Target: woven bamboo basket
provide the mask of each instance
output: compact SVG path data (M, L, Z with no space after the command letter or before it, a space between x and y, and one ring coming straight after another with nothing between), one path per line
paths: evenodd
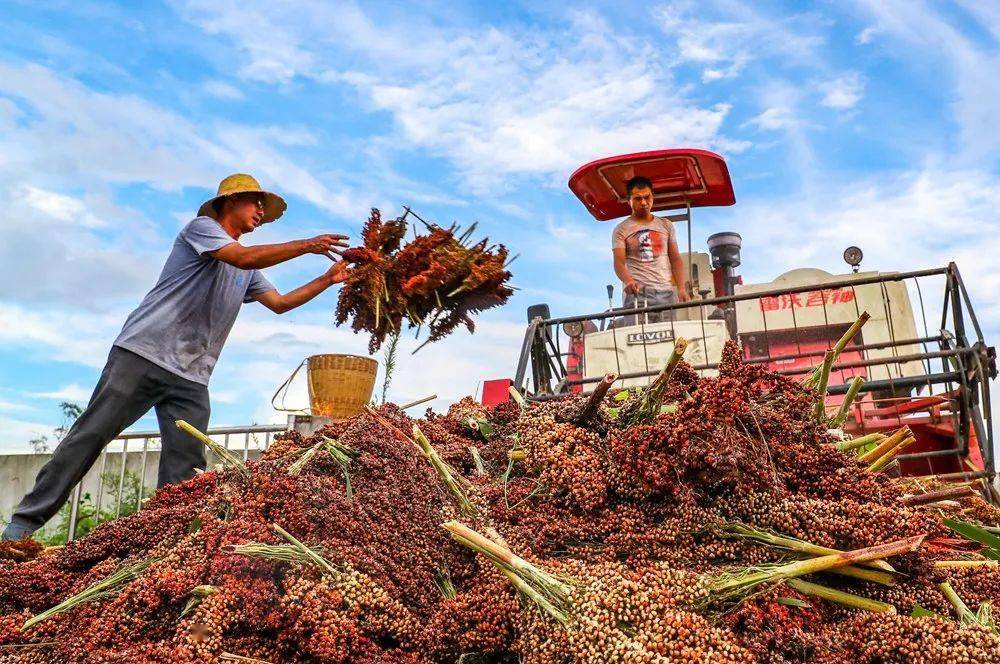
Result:
M377 360L367 357L342 354L322 354L308 357L306 361L308 390L312 414L338 420L346 419L355 415L370 401L375 383L378 364Z

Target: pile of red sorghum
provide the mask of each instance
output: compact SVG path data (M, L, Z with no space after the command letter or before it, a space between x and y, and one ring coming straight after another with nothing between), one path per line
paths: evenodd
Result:
M279 438L259 460L248 462L249 479L232 469L212 471L159 491L138 513L105 524L60 550L46 551L30 541L0 546L0 662L433 662L559 664L570 662L791 662L844 663L1000 661L1000 637L990 621L962 624L939 585L947 581L973 613L1000 598L1000 570L943 525L944 512L993 526L998 511L974 495L953 503L908 507L900 499L913 488L834 449L827 428L813 419L814 394L795 381L743 363L730 346L717 377L701 378L681 364L663 398L673 406L651 422L623 428L615 412L636 397L612 392L598 414L581 419L586 397L487 409L466 398L444 413L413 420L391 404L305 437L293 432ZM861 549L915 535L926 536L918 551L891 558L893 583L815 572L803 580L881 604L889 613L847 608L778 580L761 585L741 601L715 602L713 587L721 572L758 573L811 556L725 533L733 522L836 550ZM568 585L568 621L556 621L495 562L453 540L441 524L455 518ZM26 620L141 560L151 564L101 596L21 630ZM407 435L417 424L447 465L436 469ZM463 513L441 481L442 473L452 472L477 511ZM245 552L266 545L288 557ZM973 566L934 565L957 560L974 562ZM910 617L916 606L933 616ZM273 524L302 544L297 549Z

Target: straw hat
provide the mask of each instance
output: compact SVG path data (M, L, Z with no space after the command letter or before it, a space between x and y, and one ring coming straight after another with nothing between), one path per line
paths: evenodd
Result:
M260 193L264 199L264 211L263 222L269 222L280 218L287 207L286 203L280 196L262 189L258 181L250 175L238 173L229 176L222 180L219 185L217 195L202 204L198 211L198 216L207 216L213 219L217 218L213 205L216 200L230 195L248 192Z

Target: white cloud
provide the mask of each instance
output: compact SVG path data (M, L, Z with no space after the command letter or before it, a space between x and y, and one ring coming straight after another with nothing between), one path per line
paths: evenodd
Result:
M0 300L8 303L65 304L102 311L126 301L131 306L153 284L174 233L162 235L157 223L138 210L122 206L115 200L119 186L138 184L165 191L195 186L208 194L226 173L250 170L266 185L282 193L303 198L332 213L355 219L363 217L372 192L359 197L331 177L314 175L303 161L293 156L295 147L312 147L316 138L303 127L268 126L252 127L210 118L199 122L134 95L94 91L79 82L38 65L0 62L0 194L8 205L0 221L0 282L18 284L18 288L6 290ZM43 224L59 228L50 232L39 232Z
M555 182L578 164L600 156L662 145L694 144L734 152L748 145L725 137L721 128L730 108L727 104L700 105L688 99L663 63L659 46L616 34L607 23L589 13L570 14L568 23L552 31L508 30L492 27L458 30L422 25L419 40L412 39L416 18L394 23L390 16L373 23L357 5L309 5L301 11L289 12L279 3L186 3L183 13L211 34L225 34L245 59L243 76L282 83L298 76L352 85L374 110L391 114L400 145L450 160L480 190L508 184L510 175L536 175ZM249 8L268 34L280 36L280 45L268 40L266 49L255 34L245 31L245 17ZM332 67L339 62L347 62L340 71Z
M740 225L756 231L744 241L744 266L746 283L769 281L787 269L806 266L819 267L837 273L847 270L840 257L841 250L852 244L860 246L866 254L863 269L902 271L944 266L950 261L957 261L981 321L995 339L1000 330L1000 279L990 262L981 257L1000 254L1000 224L993 210L1000 191L1000 177L985 172L941 168L928 158L928 166L920 170L855 180L828 180L825 187L809 196L774 197L744 200L739 209Z
M357 76L353 82L368 95L375 108L391 112L406 143L449 158L479 186L490 186L513 174L531 174L560 179L575 166L600 156L643 149L651 145L694 144L733 150L742 146L721 136L721 126L730 108L725 103L702 108L684 99L677 85L646 49L617 38L602 27L603 41L588 33L522 40L494 31L454 44L455 59L431 76L415 82L389 82Z
M96 368L103 367L112 342L125 319L120 312L100 313L69 308L19 305L0 301L0 346L25 350L51 361L70 362Z
M871 44L877 36L884 32L884 28L878 25L873 25L867 27L856 35L855 42L860 45L864 45Z
M807 15L765 16L753 10L749 4L736 4L724 1L695 3L691 0L678 0L668 4L653 12L661 29L675 41L677 60L702 66L702 82L708 82L736 77L754 60L776 55L784 56L789 63L800 64L804 61L815 62L817 49L826 41L818 32L814 17Z
M0 453L29 453L28 441L39 436L48 436L51 444L53 425L31 421L0 416Z
M20 193L25 204L34 210L56 221L78 223L86 228L99 228L106 227L107 223L99 219L88 211L84 202L80 199L45 190L31 185L23 185Z
M124 298L135 298L152 284L167 247L156 247L148 236L153 233L141 213L133 213L132 225L86 222L87 219L101 219L84 201L31 186L0 187L0 193L7 202L7 208L0 220L0 231L5 239L0 245L0 281L18 286L6 290L0 297L0 302L29 304L34 310L57 302L83 309L101 309ZM125 213L95 200L94 209L102 208L116 215Z
M1000 133L996 132L997 119L1000 115L1000 79L995 75L1000 68L1000 43L971 37L956 19L944 14L937 4L910 0L854 0L863 13L872 17L897 44L901 42L908 47L900 55L909 61L920 60L933 72L932 84L950 86L954 100L952 104L953 115L959 129L959 149L965 165L976 166L985 162L995 166L1000 160ZM995 9L971 9L988 3L965 3L972 17L980 19L980 27L996 35L1000 33L1000 20Z
M233 101L238 101L245 98L244 93L236 86L230 83L219 80L210 80L203 83L203 89L210 95L219 99Z
M0 411L4 411L8 412L13 411L30 411L35 409L29 405L20 403L5 401L0 401Z
M846 110L854 107L864 96L865 80L856 72L840 76L832 80L819 83L818 88L823 97L820 103L825 106L839 110Z
M352 218L366 209L364 198L348 195L340 183L319 181L301 162L287 155L287 148L311 143L311 137L301 128L247 126L211 118L195 120L134 95L97 92L76 81L34 64L18 65L0 62L0 100L7 99L31 111L17 123L0 113L0 174L21 173L30 178L62 181L67 186L79 187L141 183L163 191L194 187L210 190L228 173L251 171L266 185L303 198L332 213Z
M81 402L85 403L89 400L93 390L84 387L78 384L74 383L59 387L56 390L43 392L28 392L24 394L30 397L73 402Z
M796 123L796 118L793 112L790 108L784 106L768 107L760 114L749 120L744 124L747 126L755 126L764 130L776 130L785 129L792 126Z

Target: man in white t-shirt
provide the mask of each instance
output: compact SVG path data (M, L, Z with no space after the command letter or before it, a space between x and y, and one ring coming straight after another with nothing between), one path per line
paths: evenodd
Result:
M652 215L654 197L651 182L640 175L628 181L626 189L632 214L616 226L612 235L612 243L615 272L623 284L624 306L630 308L685 302L690 298L684 286L684 271L672 221ZM647 314L646 323L674 319L674 310Z

